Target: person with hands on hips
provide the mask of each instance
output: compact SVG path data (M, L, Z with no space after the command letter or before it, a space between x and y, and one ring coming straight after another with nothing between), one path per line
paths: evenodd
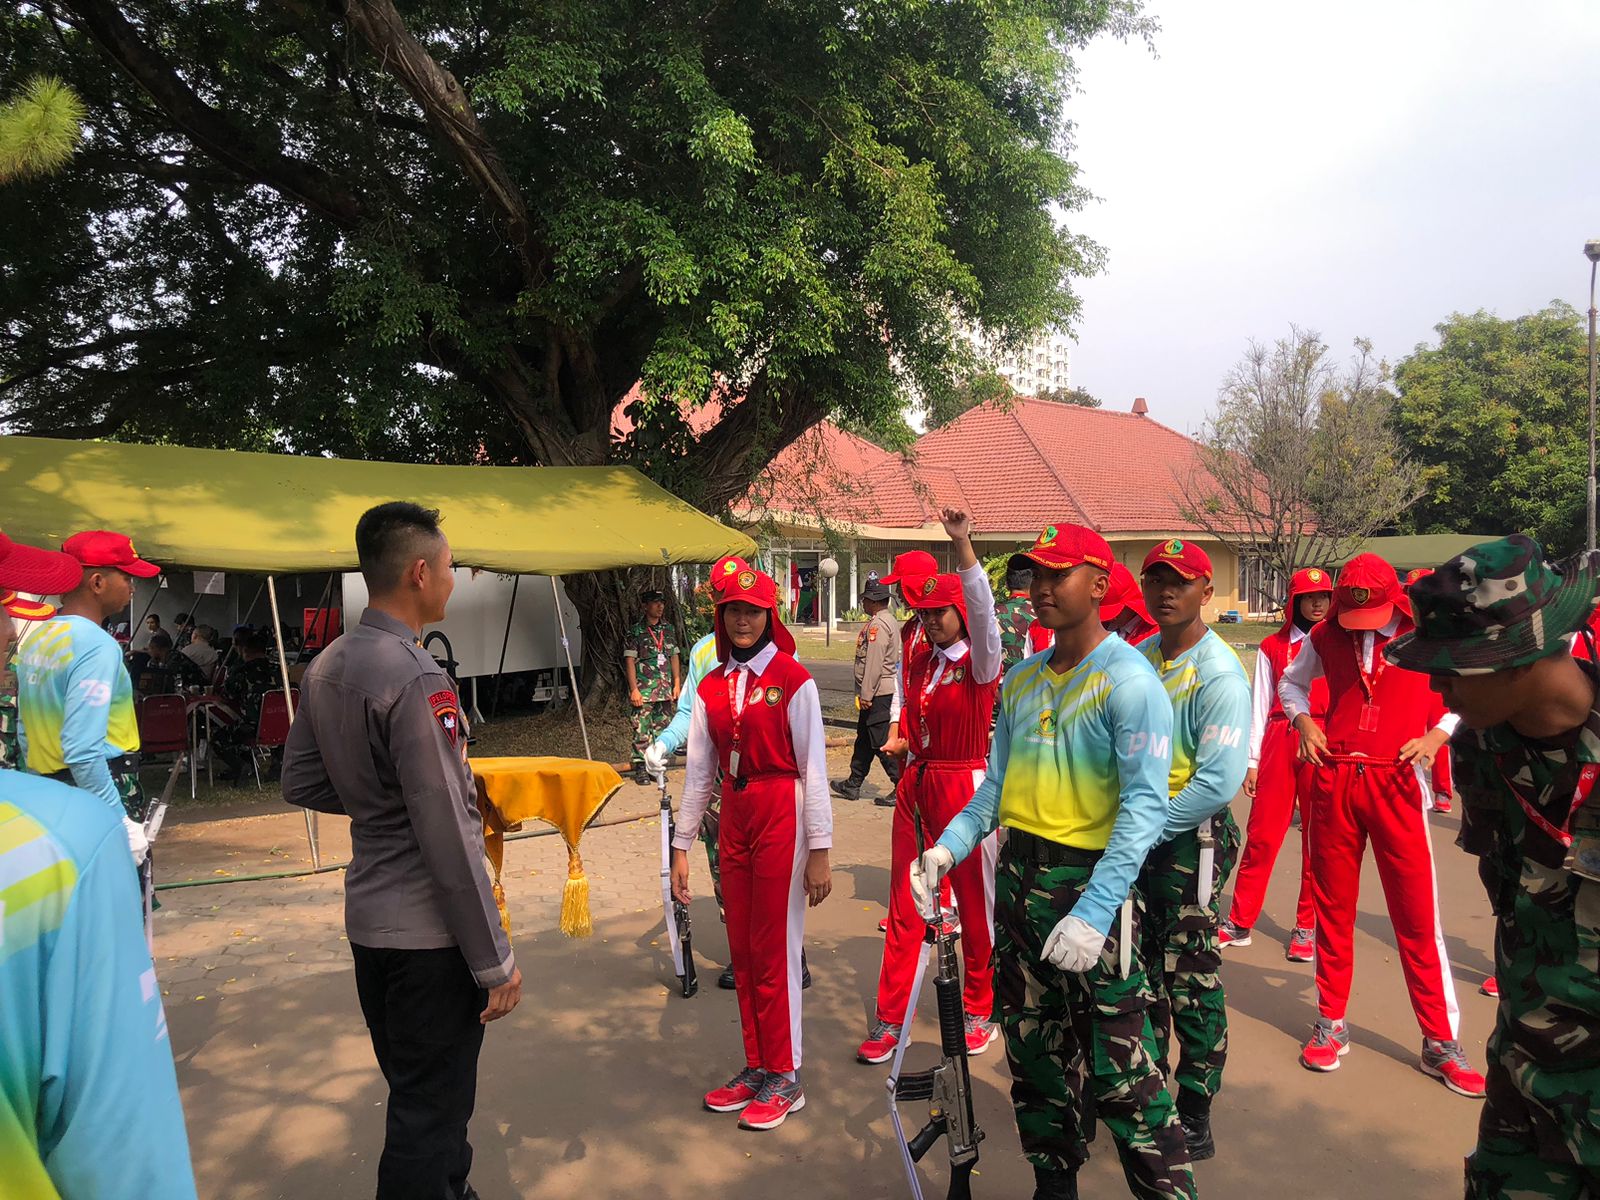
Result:
M1105 540L1089 528L1066 524L1049 526L1019 559L1034 570L1030 595L1038 618L1054 633L1054 647L1026 659L1005 675L986 775L970 801L911 869L912 892L925 912L943 877L1001 824L1008 830L996 869L994 979L1020 1140L1035 1174L1034 1200L1077 1200L1077 1172L1089 1155L1084 1133L1085 1102L1092 1099L1114 1139L1129 1187L1140 1197L1195 1197L1193 1170L1173 1102L1152 1053L1151 992L1140 950L1137 911L1125 904L1138 871L1167 824L1173 716L1161 679L1139 650L1107 632L1098 619L1114 559Z
M719 840L724 908L746 1063L727 1083L706 1093L703 1105L712 1112L741 1112L740 1126L755 1131L775 1128L807 1102L798 1077L802 1056L801 994L805 907L820 904L831 891L832 814L826 774L825 743L817 685L793 656L795 641L778 616L776 583L763 573L745 567L724 583L717 597L714 622L720 666L705 676L695 693L689 730L685 785L671 859L672 894L685 905L691 901L688 852L720 771L723 781Z
M892 826L889 913L874 1018L856 1056L863 1063L880 1063L892 1056L900 1039L925 925L913 903L906 879L922 848L918 835L936 839L952 817L966 806L983 774L994 705L1002 667L1001 633L988 578L973 549L967 513L946 508L940 516L956 554L959 573L928 576L904 589L924 631L901 670L904 693L899 723L909 759L898 781ZM990 970L996 839L991 832L972 859L950 873L950 879L963 934L965 1036L968 1054L981 1054L998 1036L992 1022L993 994Z

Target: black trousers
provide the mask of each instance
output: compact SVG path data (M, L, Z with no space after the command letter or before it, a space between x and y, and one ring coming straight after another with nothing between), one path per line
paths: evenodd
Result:
M888 738L890 725L891 696L883 695L874 698L870 706L858 712L857 732L850 765L849 780L858 785L867 778L875 755L882 764L892 784L898 782L901 767L892 757L883 753L882 748Z
M478 1060L484 1029L478 1019L487 1001L458 948L411 950L366 947L352 943L358 996L379 1065L389 1088L384 1149L378 1167L377 1200L457 1200L464 1196L472 1159L467 1133L475 1102Z

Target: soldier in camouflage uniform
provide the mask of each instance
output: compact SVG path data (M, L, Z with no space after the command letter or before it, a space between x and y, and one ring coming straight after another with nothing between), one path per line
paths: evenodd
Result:
M665 620L665 600L661 591L647 591L643 596L644 618L629 629L624 642L625 671L635 712L632 762L635 781L640 784L650 783L643 753L669 724L681 691L681 671L679 653L673 630Z
M1036 618L1028 591L1032 576L1032 571L1008 569L1006 573L1007 596L996 604L996 615L1001 635L1002 673L1009 670L1032 652L1028 634Z
M209 678L194 661L174 648L171 637L164 632L153 634L148 645L150 663L139 682L142 695L182 694L191 690L204 690L210 686Z
M1595 604L1600 558L1590 553L1552 564L1536 541L1515 536L1475 546L1411 587L1417 632L1389 643L1385 653L1395 665L1429 674L1445 702L1462 720L1451 744L1463 825L1457 844L1480 859L1480 872L1496 916L1495 966L1500 985L1496 1024L1488 1044L1487 1094L1475 1149L1466 1163L1466 1197L1579 1200L1600 1196L1600 792L1600 691L1593 662L1579 664L1569 652L1569 636L1582 632Z

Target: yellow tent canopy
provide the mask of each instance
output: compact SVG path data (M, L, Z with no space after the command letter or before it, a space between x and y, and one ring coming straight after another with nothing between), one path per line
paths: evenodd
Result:
M141 556L168 567L275 574L354 570L357 566L353 533L359 514L375 504L400 498L440 509L457 564L508 573L557 575L630 566L713 561L725 553L752 554L753 540L699 512L631 468L435 466L144 445L0 436L0 530L18 541L54 546L81 529L108 528L129 534Z

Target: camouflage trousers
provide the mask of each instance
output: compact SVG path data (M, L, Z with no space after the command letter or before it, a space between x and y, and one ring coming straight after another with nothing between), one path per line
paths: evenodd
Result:
M1155 1001L1149 1013L1160 1067L1167 1074L1170 1037L1175 1034L1178 1044L1177 1082L1181 1093L1187 1091L1209 1098L1220 1092L1227 1051L1228 1033L1224 990L1220 979L1221 949L1217 938L1223 890L1237 860L1240 840L1238 828L1229 808L1211 818L1214 853L1211 894L1205 907L1198 904L1199 843L1197 830L1184 833L1152 850L1140 874L1137 887L1144 904L1140 954L1148 965Z
M1497 916L1495 958L1500 990L1496 1022L1487 1047L1487 1098L1481 1113L1477 1146L1466 1162L1466 1194L1468 1198L1590 1200L1600 1197L1600 883L1563 870L1526 861L1506 864L1499 896L1490 890ZM1492 883L1496 873L1486 869L1483 876Z
M700 838L705 848L716 901L720 913L723 909L723 897L720 870L719 836L720 830L720 796L714 796L703 814L699 831Z
M16 698L14 694L0 693L0 768L21 769L18 729L19 725Z
M1022 1147L1031 1164L1055 1170L1075 1170L1089 1158L1083 1129L1086 1103L1092 1103L1113 1136L1131 1193L1140 1198L1196 1197L1195 1181L1174 1106L1157 1066L1148 1010L1153 1001L1138 950L1137 913L1133 962L1127 979L1121 978L1115 927L1099 963L1086 973L1062 972L1041 958L1042 945L1060 919L1069 914L1092 873L1093 863L1044 866L1013 854L1009 845L1000 854L996 875L995 1005L1013 1081L1011 1092Z
M676 700L667 699L663 700L646 700L644 704L634 709L634 733L632 751L632 762L635 767L643 764L643 752L661 731L671 722L676 710Z

